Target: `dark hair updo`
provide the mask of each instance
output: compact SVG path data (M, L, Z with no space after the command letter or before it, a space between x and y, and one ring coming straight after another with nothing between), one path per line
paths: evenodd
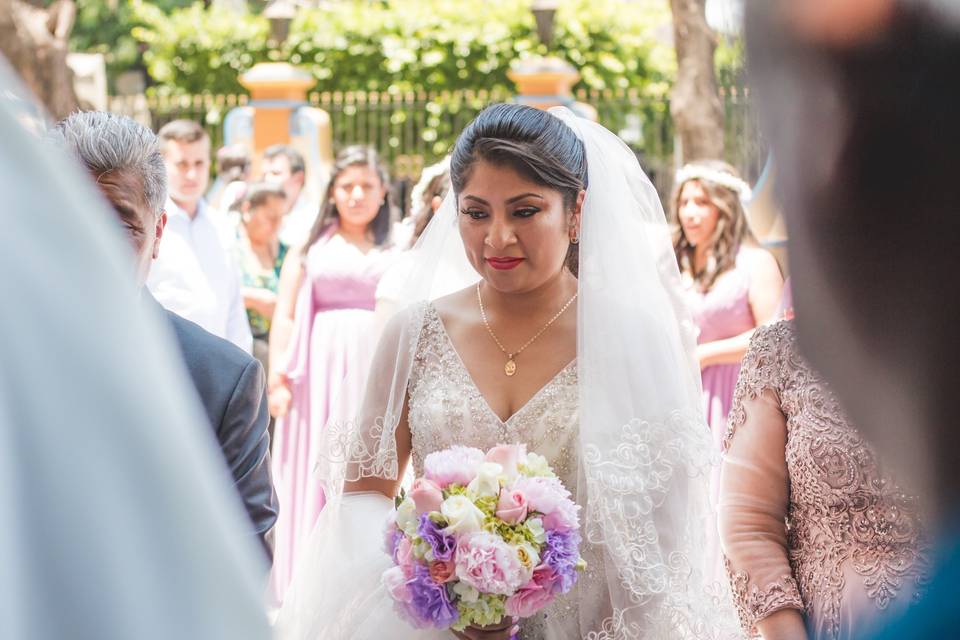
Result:
M587 189L587 163L585 145L562 120L542 110L522 105L505 103L492 105L484 110L466 127L457 140L452 153L450 174L454 193L459 195L470 178L471 172L477 162L486 161L495 165L506 165L528 180L561 193L565 207L572 211L581 190ZM578 271L577 245L571 244L568 251L567 266L575 275Z

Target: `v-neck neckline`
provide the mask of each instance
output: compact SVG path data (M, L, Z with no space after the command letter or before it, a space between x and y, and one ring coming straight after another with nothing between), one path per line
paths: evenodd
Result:
M448 349L450 350L469 383L474 394L480 401L488 413L502 426L507 426L535 402L552 386L559 381L564 374L575 366L577 358L573 358L543 385L515 411L508 417L504 419L498 414L480 390L473 377L457 349L445 326L441 317L434 305L430 303L428 307L438 325Z

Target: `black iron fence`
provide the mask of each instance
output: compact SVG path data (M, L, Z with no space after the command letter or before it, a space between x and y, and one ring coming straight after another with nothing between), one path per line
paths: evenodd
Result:
M309 104L329 112L335 148L358 143L373 145L389 163L396 179L408 184L418 177L421 169L443 157L461 130L488 104L512 99L512 94L480 90L427 93L328 92L308 94ZM576 95L577 100L593 106L601 123L621 136L634 150L664 198L670 192L675 170L675 134L667 99L649 97L636 90L582 91ZM198 95L165 97L126 96L110 98L110 109L137 118L155 130L173 119L186 118L200 121L210 134L214 150L223 143L223 118L231 108L248 104L247 95ZM766 155L747 92L731 88L722 92L725 114L726 159L738 169L748 181L754 182L761 173Z

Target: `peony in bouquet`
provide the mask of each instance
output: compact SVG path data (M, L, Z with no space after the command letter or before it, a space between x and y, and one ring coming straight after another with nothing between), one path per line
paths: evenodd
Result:
M460 446L429 454L424 461L424 476L415 480L408 494L401 494L387 522L384 545L396 564L384 573L383 582L401 616L416 628L462 629L499 623L504 616L528 618L571 589L585 564L580 555L578 507L543 457L526 451L524 445L498 445L487 452Z

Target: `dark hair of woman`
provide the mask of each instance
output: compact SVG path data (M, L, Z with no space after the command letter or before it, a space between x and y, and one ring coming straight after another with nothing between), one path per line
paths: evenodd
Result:
M413 215L414 222L413 239L418 239L432 219L435 212L433 204L434 198L444 198L449 188L449 168L440 174L433 177L427 184L424 189L423 196L420 202L414 203L417 208Z
M239 205L248 204L252 208L260 207L266 203L271 197L286 199L286 193L281 185L273 183L259 182L248 184L244 196L238 200Z
M390 178L376 151L371 146L353 145L345 148L338 153L324 196L318 216L312 228L304 247L303 256L339 219L339 214L333 201L333 192L337 179L341 173L349 167L364 166L372 168L377 174L387 194L375 217L368 226L368 230L372 235L375 245L382 246L388 241L395 210L389 190Z
M483 110L458 138L452 153L450 175L454 193L459 194L469 180L472 168L481 160L500 166L508 166L526 179L561 193L565 206L572 211L580 191L587 188L587 163L585 146L571 128L558 118L542 110L517 104L495 104ZM578 272L578 256L577 245L571 243L567 255L566 265L575 276Z

